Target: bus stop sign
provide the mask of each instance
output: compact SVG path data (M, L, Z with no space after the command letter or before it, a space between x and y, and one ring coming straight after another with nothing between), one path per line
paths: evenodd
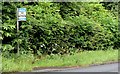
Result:
M17 20L20 21L26 21L26 8L17 8Z

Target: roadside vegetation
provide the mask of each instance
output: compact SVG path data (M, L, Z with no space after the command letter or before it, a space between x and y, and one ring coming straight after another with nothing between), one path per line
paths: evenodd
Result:
M117 7L118 3L108 2L109 3L95 2L97 3L91 2L86 3L80 2L55 2L57 3L51 2L3 2L2 5L2 30L0 30L2 37L0 37L0 40L2 40L2 45L1 49L2 53L2 71L5 72L10 71L8 72L15 71L25 71L32 70L32 68L37 67L61 66L87 66L91 64L95 64L100 63L111 61L117 61L118 57L118 49L120 49L120 33L118 29L118 13ZM16 29L16 9L21 7L27 9L27 21L25 22L20 22L20 30L17 34ZM20 45L20 50L17 50L17 46L18 42Z
M43 57L34 56L29 54L25 55L23 55L19 56L19 59L17 55L12 55L12 56L8 58L9 57L5 57L1 58L3 59L2 68L3 66L2 71L5 72L16 72L21 71L19 72L27 71L31 71L35 69L36 68L38 69L42 67L47 67L45 68L50 67L86 67L90 65L103 64L107 62L118 62L118 50L104 50L106 51L100 50L96 50L98 51L87 51L76 53L69 55L71 54L59 55L47 55Z

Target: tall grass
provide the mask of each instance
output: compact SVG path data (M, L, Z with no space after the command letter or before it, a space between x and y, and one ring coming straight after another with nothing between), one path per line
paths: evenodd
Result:
M47 56L42 60L37 60L39 61L35 62L34 66L46 67L47 66L59 66L57 67L62 66L87 66L91 64L98 64L109 61L117 61L118 59L118 50L110 50L102 51L104 50L99 50L97 51L86 51L78 53L76 53L72 55L67 55L61 56L57 55Z
M32 61L34 61L34 57L33 56L28 54L26 55L22 55L18 56L14 54L12 54L12 55L8 57L4 56L2 58L2 71L5 72L9 72L13 71L11 72L21 71L19 72L24 71L31 71L33 66L32 65Z
M66 67L78 66L82 67L84 66L88 66L92 64L100 64L105 62L114 61L118 61L118 50L99 50L95 51L85 51L77 53L71 54L73 55L68 54L64 55L49 55L45 56L40 59L35 57L34 56L29 54L25 55L21 55L19 56L13 55L9 57L7 57L3 56L2 59L2 71L5 72L9 72L13 71L12 72L18 71L22 72L20 71L30 71L35 67L64 67L68 66Z

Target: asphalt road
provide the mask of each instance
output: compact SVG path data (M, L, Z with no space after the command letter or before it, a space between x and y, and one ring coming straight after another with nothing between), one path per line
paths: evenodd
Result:
M108 64L102 65L94 66L83 68L77 68L71 69L61 70L58 72L118 72L118 63L113 63L115 64ZM120 63L119 64L120 66ZM119 67L119 69L120 69L120 68Z
M51 69L49 68L47 69L35 70L31 72L25 72L11 73L10 74L68 74L66 73L71 74L80 74L79 72L81 72L81 74L115 74L120 74L118 71L118 69L120 69L120 67L119 68L118 64L120 65L120 63L112 63L113 64L108 64L93 66L78 68L69 68L55 69L57 68ZM4 74L8 74L9 73L2 73Z
M87 67L77 68L70 68L56 69L49 69L37 70L33 72L118 72L118 63L114 63L112 64L107 64L94 66ZM120 63L119 64L120 66ZM120 69L120 68L119 67L119 69Z

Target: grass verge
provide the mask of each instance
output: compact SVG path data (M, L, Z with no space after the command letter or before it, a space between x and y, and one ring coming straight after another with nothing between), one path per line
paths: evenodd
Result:
M101 64L105 62L114 61L118 61L118 50L99 50L95 51L85 51L77 53L75 53L71 55L52 55L43 57L40 59L34 59L36 58L31 55L21 55L21 56L12 58L8 57L2 57L2 71L5 72L14 72L21 71L19 72L24 71L30 71L35 67L67 67L78 66L82 67L84 66L88 66L92 64ZM34 60L34 64L33 62Z

